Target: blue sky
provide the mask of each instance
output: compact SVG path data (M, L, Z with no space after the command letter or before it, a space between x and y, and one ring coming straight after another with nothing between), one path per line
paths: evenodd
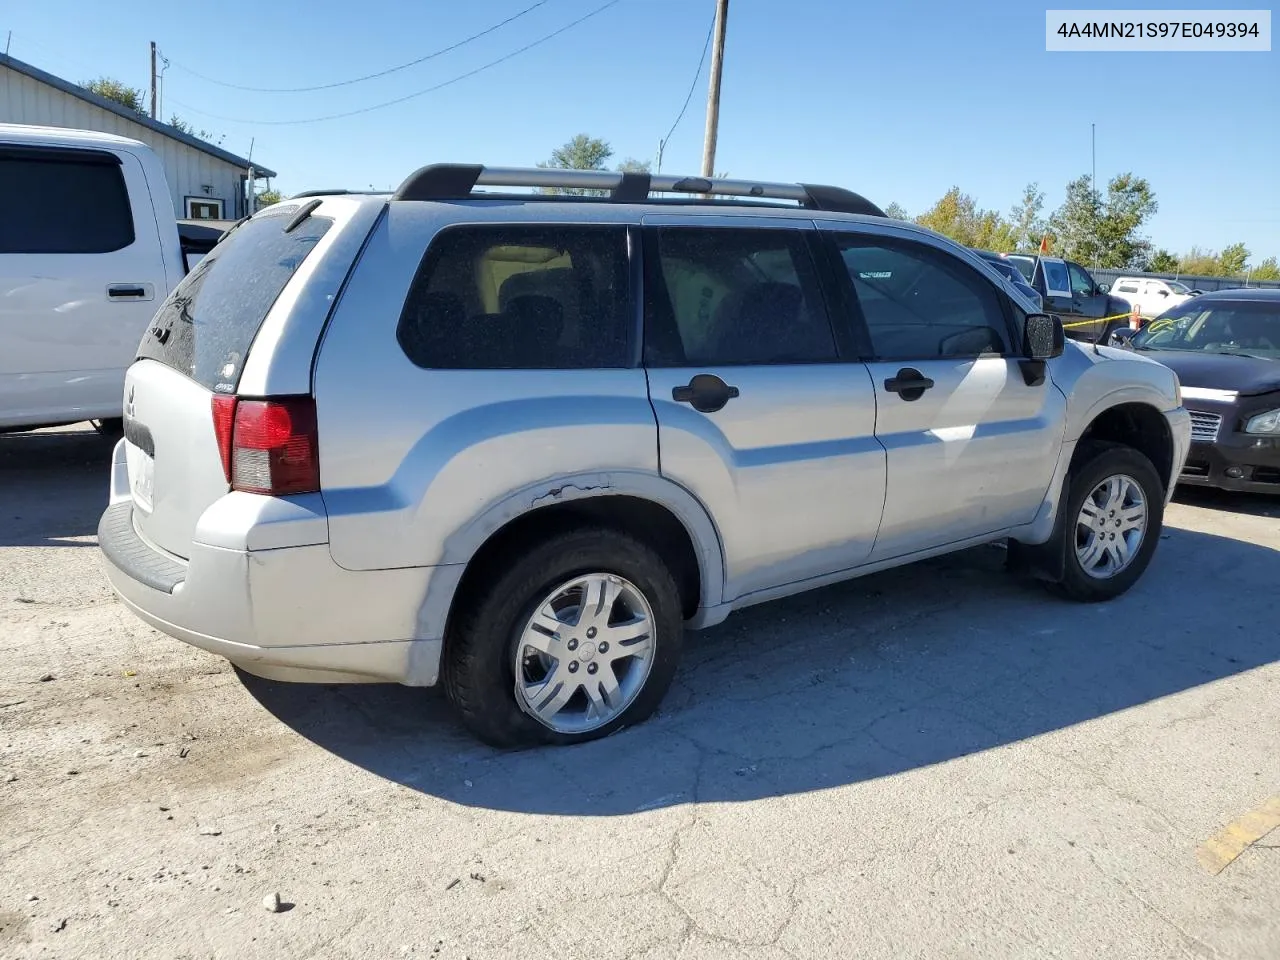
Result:
M1258 258L1280 254L1280 53L1046 53L1043 4L1005 1L852 3L845 0L731 0L716 170L740 177L834 183L919 213L955 184L984 206L1008 211L1030 180L1041 184L1049 211L1061 202L1067 181L1090 170L1090 123L1096 123L1099 181L1128 169L1151 180L1161 207L1148 230L1154 242L1177 251L1244 241ZM318 187L386 188L424 162L458 161L530 166L579 131L609 140L617 158L652 158L689 90L713 14L714 0L622 0L572 29L487 71L397 105L338 120L290 125L239 122L304 119L358 109L414 93L482 66L591 12L606 0L552 0L487 36L418 66L364 83L310 93L255 93L220 87L193 74L254 87L313 86L378 71L438 50L523 10L535 0L361 0L287 0L225 8L174 2L45 0L10 4L0 14L0 42L12 30L11 54L74 82L105 74L145 87L152 38L168 58L163 110L225 135L225 148L257 158L280 173L275 185L285 192ZM665 149L665 172L698 172L705 115L706 66L687 113Z

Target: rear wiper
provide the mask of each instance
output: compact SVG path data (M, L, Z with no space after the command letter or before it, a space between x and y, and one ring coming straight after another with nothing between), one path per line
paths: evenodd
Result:
M290 233L303 223L322 203L323 199L314 199L303 205L300 210L296 213L284 227L283 232L287 234Z

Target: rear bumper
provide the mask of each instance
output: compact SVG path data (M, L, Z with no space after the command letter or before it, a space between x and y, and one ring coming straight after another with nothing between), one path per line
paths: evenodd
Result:
M1186 464L1178 478L1179 484L1210 487L1231 491L1280 495L1280 438L1231 433L1222 436L1213 443L1193 442Z
M155 549L137 532L124 468L123 440L117 447L113 464L111 501L98 527L106 575L116 593L140 618L170 636L222 656L251 673L273 679L325 682L392 682L425 687L437 682L442 638L423 633L420 614L437 571L448 580L451 568L423 568L350 572L334 564L327 543L314 543L317 517L313 509L286 501L233 493L207 510L185 562ZM301 545L288 546L292 526ZM265 541L270 548L252 548Z

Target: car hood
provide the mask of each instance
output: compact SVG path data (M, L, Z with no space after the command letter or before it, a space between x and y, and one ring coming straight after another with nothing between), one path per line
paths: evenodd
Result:
M1244 395L1260 394L1280 390L1280 361L1200 352L1169 350L1144 350L1141 354L1170 368L1176 373L1183 387L1228 390Z

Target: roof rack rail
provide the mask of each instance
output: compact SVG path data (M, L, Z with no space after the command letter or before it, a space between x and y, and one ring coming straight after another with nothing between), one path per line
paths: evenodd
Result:
M537 168L512 168L462 164L433 164L420 168L404 180L392 196L392 200L458 200L478 196L472 192L476 186L494 186L598 190L607 192L611 202L642 203L653 193L686 193L714 197L791 200L806 209L886 217L883 210L859 194L836 186L796 183L778 183L657 174Z

